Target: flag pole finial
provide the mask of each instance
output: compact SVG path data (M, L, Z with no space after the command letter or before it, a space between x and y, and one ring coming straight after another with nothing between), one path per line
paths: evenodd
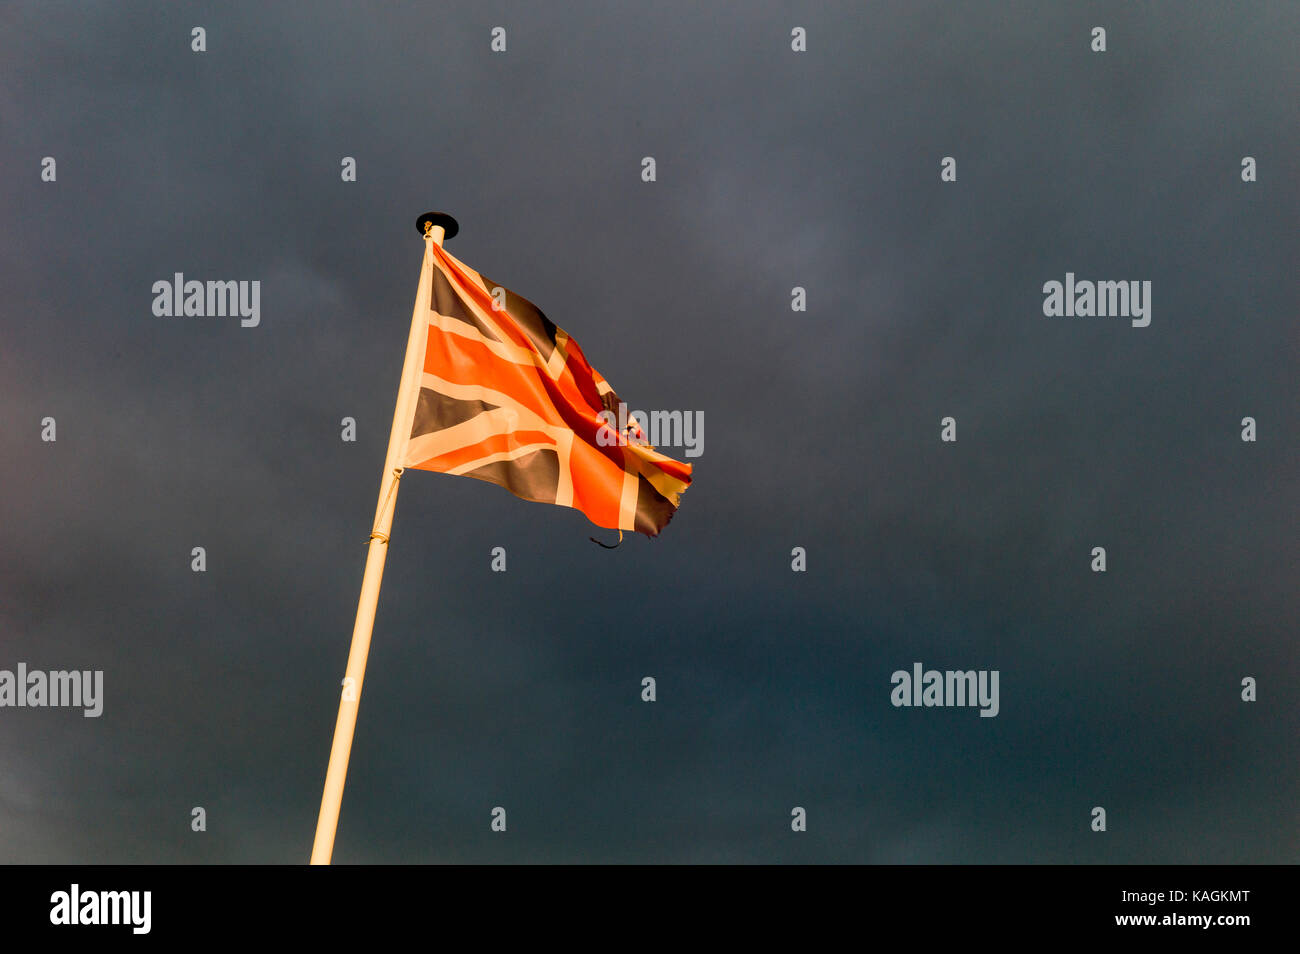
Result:
M457 220L452 216L446 213L434 211L425 213L418 218L416 224L417 230L421 236L428 236L434 227L442 227L444 231L444 239L451 239L458 233L459 227Z

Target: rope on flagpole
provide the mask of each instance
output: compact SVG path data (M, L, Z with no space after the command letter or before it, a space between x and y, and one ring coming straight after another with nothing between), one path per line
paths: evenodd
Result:
M393 472L393 480L390 485L376 520L376 524L370 536L366 542L376 539L387 545L390 539L389 535L379 530L379 525L383 523L383 518L387 511L402 475L404 471L404 467L396 467Z

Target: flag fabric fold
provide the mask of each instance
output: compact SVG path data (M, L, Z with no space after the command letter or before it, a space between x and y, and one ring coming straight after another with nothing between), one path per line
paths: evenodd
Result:
M498 484L522 499L576 508L599 527L657 535L670 520L691 480L692 466L665 456L647 444L635 422L621 435L608 422L616 419L621 399L587 360L578 344L526 299L487 279L432 242L427 334L419 335L425 351L416 365L419 378L403 466L472 477Z

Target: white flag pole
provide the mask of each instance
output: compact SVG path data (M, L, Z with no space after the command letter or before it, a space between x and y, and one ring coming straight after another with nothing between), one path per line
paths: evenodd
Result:
M400 478L403 471L402 458L409 438L420 379L419 363L424 352L423 336L427 335L427 315L430 307L433 261L432 244L440 245L459 231L455 219L443 213L427 213L416 222L425 239L425 250L379 495L368 552L311 857L311 864L330 864L384 566Z

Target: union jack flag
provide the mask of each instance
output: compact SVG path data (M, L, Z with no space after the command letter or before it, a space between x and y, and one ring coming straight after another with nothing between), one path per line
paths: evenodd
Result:
M630 434L614 435L606 422L622 402L604 378L589 364L578 344L526 299L489 280L431 241L432 264L427 316L422 359L416 363L420 380L402 466L476 478L498 484L524 500L576 508L599 527L657 535L671 518L691 481L692 465L669 458L648 445L634 423Z

